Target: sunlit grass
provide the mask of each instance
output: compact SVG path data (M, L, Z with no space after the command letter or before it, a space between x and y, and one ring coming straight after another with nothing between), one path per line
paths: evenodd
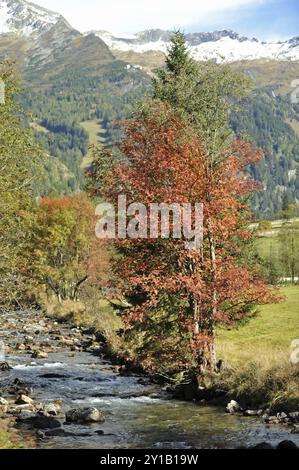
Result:
M87 121L81 122L81 126L88 132L89 136L89 145L95 145L104 144L106 141L106 131L102 126L102 122L99 120L91 120ZM91 162L91 151L89 150L87 154L84 158L81 165L82 168L86 168Z
M290 362L290 348L291 342L295 339L299 339L299 286L287 286L281 288L281 292L285 296L285 300L279 304L261 306L256 317L237 329L228 330L220 329L217 334L217 348L219 357L234 365L244 366L251 362L258 362L262 367L267 368L273 365L285 362Z

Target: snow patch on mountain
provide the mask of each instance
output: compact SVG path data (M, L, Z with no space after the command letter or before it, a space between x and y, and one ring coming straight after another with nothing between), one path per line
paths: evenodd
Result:
M284 42L262 42L256 39L249 39L231 31L217 31L213 33L194 33L186 35L187 43L191 54L195 60L215 60L218 62L233 62L243 60L270 59L275 60L299 60L299 38L294 38ZM166 53L169 46L170 32L155 30L138 33L133 36L128 37L126 36L116 37L106 31L94 31L93 33L102 39L111 49L126 52L132 51L140 54L151 51Z

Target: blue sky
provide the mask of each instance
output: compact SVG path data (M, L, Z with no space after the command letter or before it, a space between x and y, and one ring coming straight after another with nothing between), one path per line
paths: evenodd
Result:
M205 31L210 31L218 29L232 29L242 34L266 40L276 40L299 36L299 0L149 0L35 0L36 3L63 14L70 23L79 30L84 31L95 29L102 29L117 33L132 33L146 29L153 28L171 29L180 28L186 32Z

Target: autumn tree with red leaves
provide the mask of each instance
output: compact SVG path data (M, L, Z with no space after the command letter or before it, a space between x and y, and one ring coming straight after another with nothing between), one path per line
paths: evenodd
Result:
M120 256L115 267L120 279L122 293L132 304L124 316L127 330L137 345L137 332L142 339L136 348L136 353L145 368L151 370L161 369L168 373L193 368L198 371L212 370L216 368L215 329L219 324L233 326L252 314L254 305L275 301L275 293L264 283L256 266L250 266L242 257L242 244L253 236L248 227L250 216L246 199L257 187L245 172L246 167L261 158L260 152L255 150L246 142L236 141L224 152L216 165L207 157L205 144L191 126L177 113L158 101L151 101L150 106L146 106L132 119L123 124L124 139L119 146L119 152L124 158L114 160L108 150L97 150L91 175L94 180L93 188L116 206L118 194L126 194L128 203L141 202L147 206L153 203L204 203L204 239L201 249L187 250L183 239L165 239L141 238L116 240L116 246Z

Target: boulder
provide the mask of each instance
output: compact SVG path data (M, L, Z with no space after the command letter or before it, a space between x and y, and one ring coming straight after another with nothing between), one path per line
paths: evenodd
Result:
M238 402L234 401L236 400L232 400L227 404L226 411L228 413L233 414L242 412L242 409Z
M5 415L8 411L8 405L4 405L0 404L0 416L3 415Z
M24 327L24 331L28 334L28 333L32 335L33 334L38 335L42 333L44 329L45 328L37 324L30 324L32 325L27 325Z
M32 336L26 336L24 340L25 344L32 343L34 341L34 337Z
M77 340L75 339L67 339L62 337L60 343L62 344L60 345L69 346L73 346L74 344Z
M0 398L0 415L6 414L8 410L8 401L5 399L1 397Z
M90 433L77 433L69 432L61 428L57 428L59 429L56 429L45 431L45 437L76 437L91 437L94 435Z
M278 420L280 421L284 421L288 419L288 415L286 413L282 412L281 413L277 413L277 415L276 415Z
M293 434L299 434L299 426L294 426L291 431Z
M40 378L51 379L64 379L69 377L70 376L65 374L51 373L47 373L39 376Z
M58 415L61 410L61 406L55 403L50 403L44 406L44 411L47 415L56 416Z
M3 362L1 363L0 364L0 371L7 371L12 369L12 368L7 362Z
M268 416L265 420L266 423L271 424L279 424L280 421L279 420L277 417L278 416L272 415L274 416Z
M66 414L66 422L89 423L93 423L98 422L103 423L105 420L104 416L102 412L96 408L91 407L89 408L73 409L69 410Z
M14 383L7 388L7 392L11 395L14 395L18 396L22 394L25 395L29 396L32 392L32 389L26 385L26 384L17 378L12 382Z

